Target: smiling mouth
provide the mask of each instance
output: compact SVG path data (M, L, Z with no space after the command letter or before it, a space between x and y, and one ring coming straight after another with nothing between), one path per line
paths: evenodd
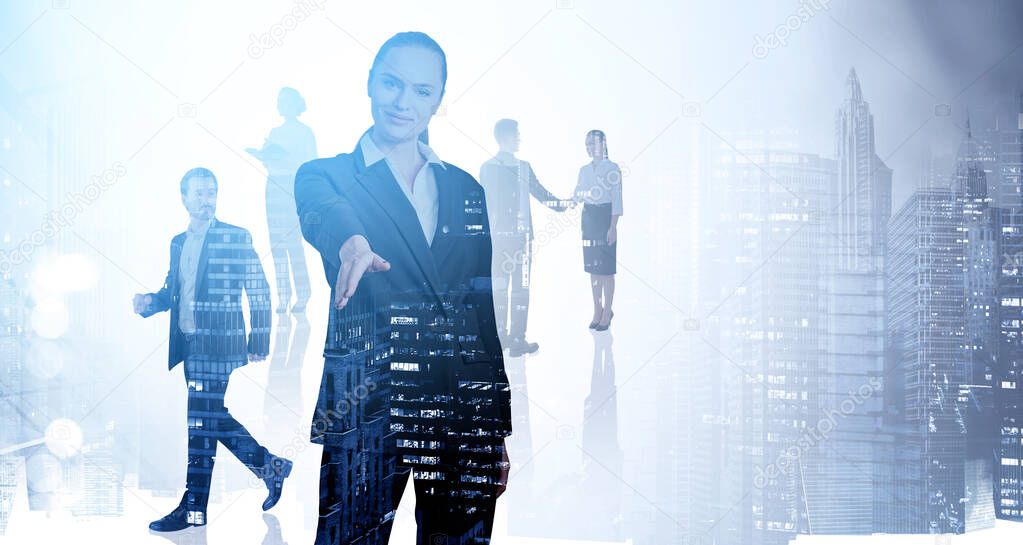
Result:
M387 112L386 116L394 122L403 124L412 122L412 119L407 117L397 115L397 114Z

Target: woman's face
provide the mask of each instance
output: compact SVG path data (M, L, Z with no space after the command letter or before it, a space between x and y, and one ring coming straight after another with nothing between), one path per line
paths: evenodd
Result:
M421 47L394 47L387 52L371 75L368 88L374 125L374 135L392 143L398 143L416 139L426 129L442 98L442 75L441 58L437 53Z
M299 102L302 97L286 93L280 93L278 97L277 104L278 113L283 117L298 117L300 108Z

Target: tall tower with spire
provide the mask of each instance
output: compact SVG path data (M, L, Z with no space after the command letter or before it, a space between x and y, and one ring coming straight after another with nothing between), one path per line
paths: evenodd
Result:
M877 529L875 508L880 469L878 447L883 395L885 323L885 292L884 261L887 222L890 216L892 173L875 154L874 122L855 71L850 69L845 85L845 95L835 117L836 167L830 181L825 214L823 294L826 315L823 339L823 366L819 378L818 412L832 428L803 459L808 533L817 534L869 534ZM850 392L864 392L855 404L849 401Z
M964 524L967 530L990 527L995 519L993 474L995 469L992 454L998 447L998 425L994 391L999 337L998 297L999 269L1001 262L1000 239L1001 209L993 207L984 160L992 155L989 146L979 145L974 136L969 115L966 116L966 136L957 153L954 191L962 214L960 232L964 256L963 269L964 363L959 376L957 422L966 439L962 447L963 462L961 479L963 490L957 494L962 498Z
M954 190L962 211L962 225L963 240L966 256L964 273L968 340L966 348L967 366L967 378L970 384L984 387L990 391L998 336L997 318L994 313L997 303L997 271L1000 260L998 245L999 224L998 217L1000 209L992 207L992 200L988 190L988 179L978 146L974 139L969 116L966 117L966 136L959 148L956 159L955 184Z
M836 156L838 169L832 206L835 222L834 235L838 240L835 266L843 270L854 271L879 270L884 251L885 229L891 213L891 171L877 155L875 150L874 121L868 103L864 100L860 82L854 68L850 68L845 85L845 99L836 114L835 127Z

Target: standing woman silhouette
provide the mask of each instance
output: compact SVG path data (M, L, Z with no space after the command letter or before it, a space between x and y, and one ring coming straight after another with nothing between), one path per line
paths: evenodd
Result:
M284 119L283 124L271 130L261 149L247 148L247 152L261 161L268 171L266 190L266 210L272 257L274 262L278 297L277 313L286 313L291 299L291 287L293 275L296 302L292 309L293 314L303 312L310 296L310 289L301 231L297 214L294 193L294 181L297 170L304 163L317 157L315 137L311 129L297 119L306 109L305 101L298 91L289 87L283 87L279 93L277 103L278 112Z
M573 200L584 204L581 223L583 248L584 270L590 274L594 311L589 328L599 331L607 330L614 314L612 308L615 286L617 235L617 224L622 212L622 174L617 164L609 160L605 133L599 130L592 130L587 133L585 143L587 152L592 160L580 169Z

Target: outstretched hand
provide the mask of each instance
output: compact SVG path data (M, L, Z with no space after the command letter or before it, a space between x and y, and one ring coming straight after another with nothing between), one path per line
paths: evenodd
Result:
M354 294L363 275L368 272L382 272L390 269L390 263L372 251L367 239L361 235L354 235L344 242L339 252L341 264L335 284L334 306L338 309L342 309Z
M152 301L152 296L149 294L135 294L133 298L133 308L135 313L141 314L151 305Z

